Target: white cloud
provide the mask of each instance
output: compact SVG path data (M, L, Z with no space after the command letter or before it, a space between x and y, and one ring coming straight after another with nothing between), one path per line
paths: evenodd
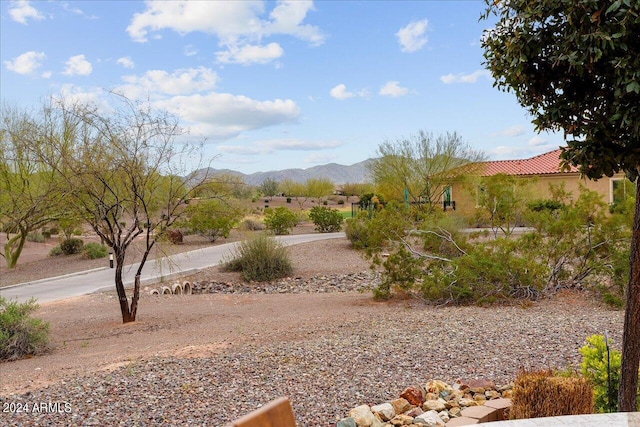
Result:
M213 89L215 87L218 77L216 73L210 69L203 67L196 68L178 69L171 73L163 70L150 70L140 76L131 75L122 77L126 84L119 86L116 90L130 98L135 99L148 96L155 98L162 95L188 95Z
M415 52L423 48L428 40L425 34L428 27L428 19L424 19L419 21L414 21L403 27L395 34L403 52L409 52L407 53Z
M105 99L105 91L100 88L95 88L88 90L88 91L80 87L70 84L66 84L61 87L60 91L59 100L63 100L72 104L91 105L97 107L99 112L108 114L114 110L112 108Z
M531 152L528 148L507 146L498 146L488 151L489 156L494 159L498 160L509 159L518 159L525 158L529 156Z
M490 80L492 74L487 70L478 70L474 72L469 74L462 73L457 75L451 74L445 75L440 77L441 81L446 84L459 83L476 83L480 77L485 77Z
M131 69L135 68L135 64L134 63L130 57L120 57L116 62L121 65L125 68Z
M16 73L23 75L29 75L34 73L41 65L46 56L43 52L28 51L16 57L11 61L5 61L4 63L7 69Z
M330 90L330 94L334 99L342 100L354 97L369 97L369 92L366 88L362 89L357 92L351 92L346 89L346 85L342 84L338 84L338 85L334 87Z
M265 3L261 1L218 1L214 2L196 1L174 1L150 0L145 3L146 8L143 12L134 14L127 31L132 39L139 42L146 42L150 32L169 29L182 34L193 32L201 32L217 35L223 45L230 43L239 43L241 39L258 40L262 37L277 34L290 35L308 41L314 45L322 44L324 37L317 27L303 24L307 12L313 8L312 1L288 1L280 0L270 14L268 20L260 19L265 13Z
M192 45L190 44L184 47L183 50L185 56L193 56L197 54L199 50Z
M316 46L321 45L324 41L325 37L316 26L302 24L308 11L313 10L313 1L309 0L299 1L301 0L288 0L286 1L279 1L277 6L273 9L269 16L272 20L265 24L263 31L267 34L288 34L307 41Z
M25 0L19 0L10 2L11 6L9 8L9 14L14 21L23 24L27 25L27 19L44 20L45 16L32 6L31 6L29 1Z
M346 86L343 84L339 84L331 89L330 91L330 95L334 98L340 100L342 100L350 98L355 96L355 93L347 91Z
M179 116L191 125L192 134L199 134L215 138L229 138L245 131L265 128L270 126L296 122L300 114L300 110L294 101L277 99L272 101L259 101L240 95L213 92L206 95L176 96L172 98L155 102L153 106L163 109Z
M399 81L389 81L379 90L378 94L383 96L400 97L405 95L408 93L408 89L404 87L399 86Z
M524 134L526 130L525 129L522 125L513 125L508 128L504 129L497 133L492 135L493 136L511 137L515 137L520 136Z
M274 60L282 56L284 51L278 43L272 42L265 46L255 45L245 45L240 47L236 46L229 46L227 51L222 51L216 52L216 56L219 63L235 63L245 65L249 65L253 63L265 64Z
M261 155L272 154L279 151L307 151L332 149L342 145L342 143L337 141L310 141L294 139L276 139L272 140L262 140L253 142L250 146L226 145L219 145L216 147L219 151L230 154L253 155Z
M69 60L65 63L66 67L62 74L71 76L75 75L80 75L84 76L92 74L92 67L91 63L87 61L84 55L76 55L69 58Z
M534 147L545 146L546 146L547 141L548 140L540 135L537 135L535 136L529 140L529 145Z

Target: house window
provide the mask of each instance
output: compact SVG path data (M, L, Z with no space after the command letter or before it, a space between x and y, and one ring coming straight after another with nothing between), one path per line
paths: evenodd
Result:
M635 186L632 182L625 178L613 178L609 181L611 182L610 195L610 203L619 203L623 201L628 197L632 197L635 193Z

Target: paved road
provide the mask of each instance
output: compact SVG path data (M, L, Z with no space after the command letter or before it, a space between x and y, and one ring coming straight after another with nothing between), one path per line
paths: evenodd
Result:
M115 289L114 280L115 270L107 268L93 270L26 283L0 289L0 295L8 299L17 299L20 303L34 297L39 303L59 300L91 293ZM236 243L228 243L174 255L157 262L153 260L146 263L142 273L141 280L142 284L157 282L161 279L167 279L173 276L194 273L202 269L218 265L225 255L229 255ZM292 245L320 240L345 237L345 233L327 233L325 234L311 234L280 236L276 237L285 245ZM124 286L132 286L134 282L134 275L140 263L136 263L124 267Z

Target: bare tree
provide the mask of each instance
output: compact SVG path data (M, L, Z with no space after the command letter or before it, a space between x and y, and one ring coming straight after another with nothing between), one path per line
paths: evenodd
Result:
M158 112L116 95L118 107L110 112L103 112L92 106L67 103L63 101L52 104L48 109L47 119L41 129L46 149L40 151L42 158L56 170L72 196L73 203L85 220L113 251L115 263L115 284L124 323L135 321L139 297L141 273L152 248L183 213L185 205L207 180L207 173L196 173L197 167L191 167L192 173L184 174L195 155L200 160L200 146L176 143L176 138L183 133L177 123L177 119L163 112ZM129 302L123 280L123 269L128 251L136 238L143 241L143 252L135 276L133 294Z

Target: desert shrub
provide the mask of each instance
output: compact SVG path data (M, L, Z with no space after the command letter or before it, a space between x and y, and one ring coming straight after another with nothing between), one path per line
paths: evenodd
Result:
M237 271L241 272L244 279L248 281L268 281L288 276L292 273L292 266L287 252L284 246L278 242L273 238L263 234L260 234L252 238L244 241L235 248L234 252L229 260L224 261L223 266L224 271Z
M53 256L52 257L64 255L64 253L61 248L60 245L55 245L49 252L49 256Z
M467 248L463 254L449 259L430 259L419 282L419 291L425 299L439 302L470 303L484 304L513 299L537 299L545 285L545 266L518 249L518 242L507 239L498 240L475 244Z
M82 247L82 251L85 258L92 259L97 259L106 257L108 254L108 248L104 245L98 244L100 243L90 242Z
M340 230L343 222L342 214L336 209L332 209L318 206L315 206L310 210L309 217L315 225L315 230L322 233L336 232Z
M241 221L238 227L240 230L245 231L260 231L265 229L265 227L264 223L259 220L255 218L247 217Z
M381 251L391 240L396 240L400 237L404 237L407 230L411 225L402 206L396 204L390 203L385 208L375 212L361 211L353 218L347 219L345 229L347 237L351 242L354 248L359 249L364 249L370 257Z
M265 218L264 222L267 229L278 235L288 235L298 222L298 217L290 210L284 207L279 207L274 209L269 208L264 210Z
M71 255L80 253L83 246L83 240L75 238L65 239L65 240L61 242L60 247L61 251L66 255Z
M552 292L562 288L572 288L577 287L595 289L605 298L614 303L622 301L624 284L628 278L628 270L631 227L629 217L622 215L606 215L606 206L596 192L581 188L579 197L562 208L553 212L546 209L530 213L529 219L536 231L521 237L522 247L528 249L530 256L544 261L548 268L547 291Z
M9 301L0 296L0 361L16 360L28 356L37 355L45 352L48 348L48 342L49 324L39 319L29 317L38 307L34 300L32 299L24 303L19 303L15 301Z
M583 377L569 376L557 376L551 370L533 371L522 370L518 372L513 389L512 404L510 410L510 419L522 419L568 415L589 414L593 412L593 393L589 382Z
M364 249L370 246L369 227L368 228L369 218L365 212L359 212L355 217L347 219L345 222L345 232L348 239L354 248L359 249Z
M178 229L165 229L160 232L159 241L167 241L173 244L182 244L184 241L184 235L182 231Z
M44 243L45 241L45 237L43 233L37 232L31 232L27 234L27 236L26 240L30 242L39 243Z
M427 252L449 257L454 257L462 255L462 249L468 247L467 240L467 235L460 231L466 225L465 221L462 217L440 213L440 214L435 213L428 216L423 220L418 233L422 239L423 249Z
M621 372L621 353L617 350L610 347L607 338L601 335L593 335L586 338L586 344L578 350L582 356L581 371L582 375L589 380L593 387L595 408L597 412L616 412L619 384ZM640 387L639 385L638 394L637 408L640 412Z
M383 274L381 282L373 289L374 299L387 299L391 296L393 286L405 291L407 291L414 287L416 280L420 277L423 264L421 260L415 257L403 246L399 246L398 250L388 256L382 263Z

